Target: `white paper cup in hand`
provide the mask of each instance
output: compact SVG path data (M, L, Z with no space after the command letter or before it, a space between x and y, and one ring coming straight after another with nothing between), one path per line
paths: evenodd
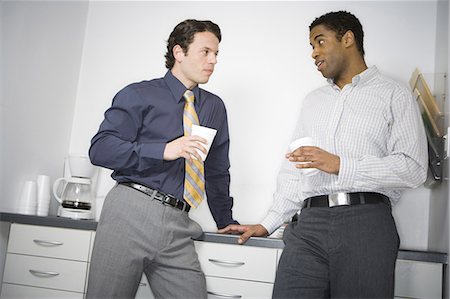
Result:
M315 146L314 142L312 138L313 137L303 137L293 141L289 146L289 151L292 152L299 148L299 147L306 146ZM304 169L299 169L302 173L303 174L307 176L311 176L317 174L320 170L316 168L302 168ZM307 164L310 162L295 162L293 163L300 164Z
M191 134L191 136L198 136L203 138L207 140L207 144L202 144L206 149L207 153L208 153L212 143L215 137L217 130L210 128L202 126L196 125L192 125ZM202 151L198 150L197 150L198 153L202 159L204 162L208 154L205 155ZM193 158L195 158L194 155Z

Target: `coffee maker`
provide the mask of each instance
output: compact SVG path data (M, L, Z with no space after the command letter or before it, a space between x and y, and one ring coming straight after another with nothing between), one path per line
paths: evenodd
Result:
M92 186L92 180L96 173L96 169L90 162L89 157L82 155L77 155L71 154L65 159L64 170L64 177L56 179L53 185L53 195L60 205L58 208L57 216L75 219L95 219L95 199Z

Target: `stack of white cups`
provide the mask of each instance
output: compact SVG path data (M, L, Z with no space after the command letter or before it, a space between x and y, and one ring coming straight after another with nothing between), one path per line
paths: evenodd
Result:
M22 189L22 190L17 208L17 213L22 214L34 215L43 216L48 216L50 203L50 177L46 175L39 175L37 178L37 182L31 181L26 181Z
M48 216L51 196L50 193L50 177L47 175L39 175L37 178L37 215L40 216Z
M22 214L34 215L36 214L37 204L37 195L36 182L32 181L26 181L22 189L22 190L17 208L17 213Z

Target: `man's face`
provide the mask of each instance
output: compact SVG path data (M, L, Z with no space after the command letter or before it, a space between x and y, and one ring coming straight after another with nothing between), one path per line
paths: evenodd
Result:
M207 83L214 70L215 65L217 62L217 57L219 49L219 40L212 32L199 32L194 35L193 42L189 45L187 53L183 53L180 62L180 68L181 74L184 78L181 81L189 87L192 87L198 84L202 84Z
M346 58L344 51L345 48L343 43L343 39L340 41L337 40L335 32L326 28L324 25L319 25L312 28L310 32L310 43L313 49L312 57L315 61L318 71L320 71L325 78L333 79L335 82L339 80L347 65Z

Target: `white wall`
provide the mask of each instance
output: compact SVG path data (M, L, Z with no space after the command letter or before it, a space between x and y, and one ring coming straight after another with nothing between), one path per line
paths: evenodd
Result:
M6 252L7 240L8 236L7 229L9 227L5 222L0 222L0 281L2 281L3 275L3 270ZM3 87L2 89L3 83L3 51L1 45L0 48L0 157L3 157L2 150L3 146L1 146L4 143L3 138L3 128L1 124L3 123L2 118L3 120L3 103ZM2 191L3 179L1 171L0 173L0 195L3 194ZM0 40L2 40L3 32L3 25L0 21ZM4 15L3 14L3 4L4 3L0 2L0 16ZM3 159L0 159L0 169L2 169ZM1 286L0 284L0 294L1 292Z
M448 117L449 113L448 100L446 102L444 98L449 96L443 94L448 93L447 87L448 81L444 76L448 73L449 29L449 1L440 1L437 6L436 50L436 63L434 74L435 78L434 91L433 93L443 109L445 116L444 128L448 127L449 121ZM442 183L431 191L430 214L430 219L439 219L439 221L432 221L429 229L430 237L430 250L449 252L448 251L449 234L448 203L449 194L448 189L448 180L443 180ZM443 165L444 177L448 179L448 160L444 160Z
M448 160L443 160L444 179L440 184L436 184L431 190L427 190L421 189L405 192L403 199L395 208L394 212L399 228L399 233L402 238L402 247L410 249L427 250L444 252L448 252L449 233L448 204ZM443 0L436 3L436 15L434 24L435 28L429 32L434 32L435 52L434 56L435 62L434 70L425 70L421 69L435 97L445 116L445 121L444 128L448 127L448 117L449 111L448 104L445 100L446 85L449 82L445 76L448 72L448 49L449 29L448 24L449 22L448 1ZM424 43L420 35L414 40L420 40L420 44ZM410 198L409 195L413 192L414 196ZM429 191L429 195L425 192Z
M88 2L2 2L3 12L1 16L2 32L1 44L2 48L3 91L1 106L1 124L2 144L0 176L3 186L1 190L0 211L14 211L15 203L25 180L36 180L37 174L48 174L53 179L61 175L64 156L69 152L70 135L74 110L84 34L88 6Z
M70 151L87 153L90 139L95 133L106 109L115 93L127 83L164 76L165 70L164 65L165 41L175 25L186 18L210 19L221 25L223 40L220 47L219 62L214 75L205 88L221 96L228 108L231 140L230 156L232 181L231 192L235 199L234 216L242 223L254 223L260 221L271 204L278 171L291 136L303 98L309 91L323 84L324 80L314 67L309 44L309 24L318 16L329 11L343 9L355 13L363 24L366 36L365 45L368 65L377 65L381 71L406 84L416 66L424 73L433 73L436 68L436 23L437 5L435 1L369 2L365 1L339 2L300 2L90 2L89 11L74 121L72 128ZM406 242L418 247L427 246L420 243L428 240L428 213L423 215L422 205L429 211L429 200L429 190L423 188L408 192L399 217L409 218L412 213L408 210L411 205L418 205L414 211L417 215L412 227L408 227L410 222L400 223L401 234L406 235L409 229L413 232L411 236L406 236ZM206 230L215 231L215 226L205 204L191 214ZM112 184L108 171L101 176L99 194L99 204Z
M4 70L3 59L3 47L0 46L0 157L3 157L2 152L2 148L3 148L2 144L4 144L3 135L3 131L2 127L3 121L3 77ZM2 37L3 35L3 22L0 21L0 41L4 40L3 39ZM0 194L2 194L3 179L1 171L0 173ZM3 2L0 2L0 16L3 16ZM2 160L4 159L0 159L0 169L2 169L3 162Z
M74 111L81 56L88 6L88 2L0 2L0 96L0 212L13 212L22 186L25 180L35 180L38 174L48 174L53 179L61 175L63 160L69 149L70 135ZM0 221L0 282L2 279L9 224Z
M450 82L448 78L450 67L450 47L449 43L450 37L449 32L450 28L450 6L449 1L446 1L447 9L445 9L445 5L441 4L440 8L444 11L444 15L447 10L447 24L446 22L447 33L444 32L439 35L447 37L446 52L444 47L442 57L447 57L445 62L444 58L442 58L442 65L448 66L445 72L447 76L445 84L446 97L445 108L446 120L445 125L447 128L450 126L449 121L450 107L449 98L450 86ZM450 171L450 165L447 158L444 164L444 175L447 180L444 186L447 188L444 192L447 205L445 210L447 211L445 219L445 223L443 223L445 234L444 238L447 242L446 247L446 252L449 253L450 243L450 236L449 219L450 205L448 204L449 194L449 186L448 179ZM449 291L450 282L449 267L446 267L445 275L446 279L444 293L445 298L449 298ZM445 27L445 24L441 24L442 27ZM448 134L447 136L449 139L450 137ZM439 69L438 72L442 72Z

